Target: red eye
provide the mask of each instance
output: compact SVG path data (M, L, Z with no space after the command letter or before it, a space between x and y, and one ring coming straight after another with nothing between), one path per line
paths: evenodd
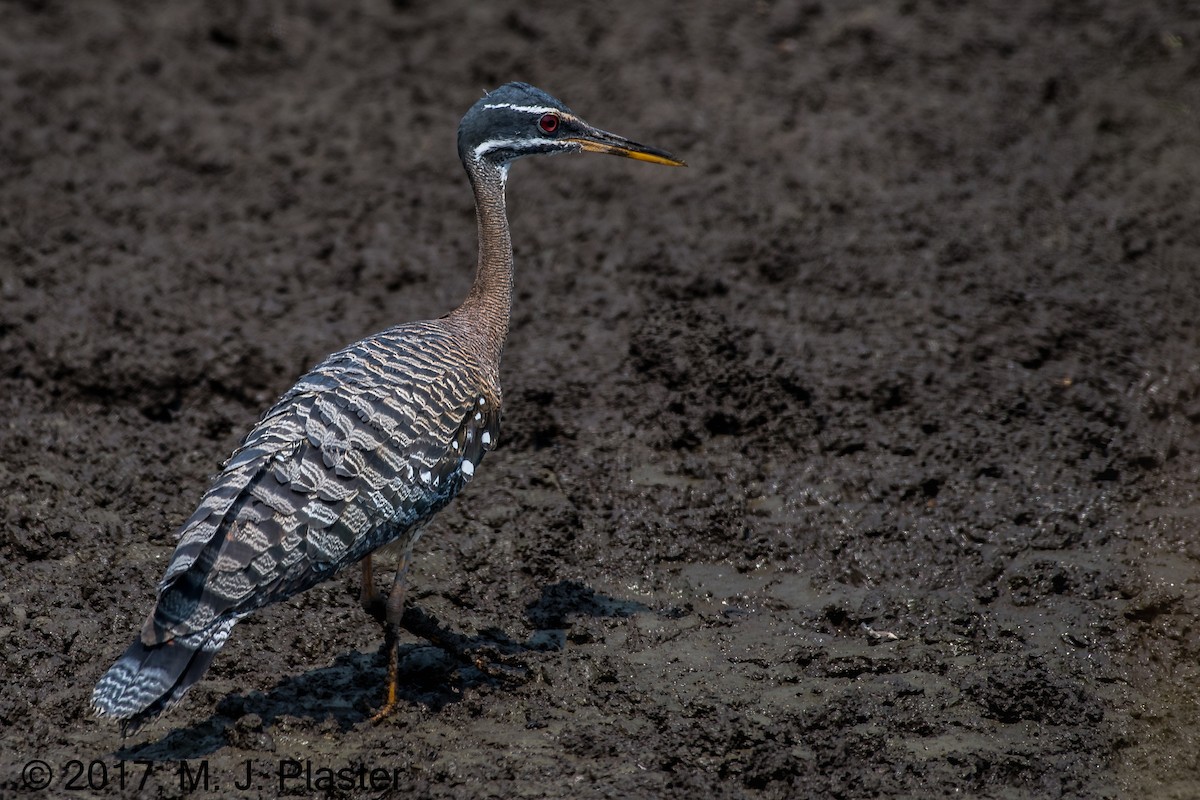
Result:
M551 113L545 113L540 119L538 124L542 131L546 133L553 133L558 129L559 123L559 118L557 114Z

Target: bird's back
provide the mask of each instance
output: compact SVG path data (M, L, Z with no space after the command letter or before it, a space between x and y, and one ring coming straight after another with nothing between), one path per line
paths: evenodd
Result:
M149 644L206 627L221 614L243 613L304 590L388 542L411 534L459 491L498 436L499 394L450 327L441 320L403 325L357 343L328 357L284 395L249 434L180 532L180 542L160 586L159 601L141 636Z
M243 440L181 530L178 545L160 585L156 606L147 618L139 639L98 685L93 700L99 712L122 717L130 715L108 711L127 707L140 679L152 650L179 644L215 652L236 620L257 608L303 591L390 541L416 535L421 525L456 495L497 440L500 408L495 371L476 356L471 335L447 319L401 325L350 346L326 358L278 401ZM207 661L199 665L199 674L172 692L176 698L207 668ZM170 681L172 669L160 668L165 676L150 683Z

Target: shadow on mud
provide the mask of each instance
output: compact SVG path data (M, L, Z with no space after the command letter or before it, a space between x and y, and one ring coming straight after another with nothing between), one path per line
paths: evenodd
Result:
M487 628L472 636L454 633L422 609L406 609L406 628L430 633L444 648L424 643L406 644L399 647L401 681L399 695L401 703L421 706L434 714L463 699L465 691L485 684L504 690L525 682L529 672L519 659L522 654L563 650L573 620L585 617L625 618L651 609L638 602L607 597L576 581L563 581L543 588L539 599L527 605L525 616L534 631L525 642L516 641L497 628ZM327 730L345 732L368 721L386 694L387 655L383 646L373 654L355 652L340 654L331 665L286 678L265 692L233 693L218 701L214 714L188 727L175 729L160 739L116 750L112 755L121 760L170 761L203 758L229 745L252 750L273 750L270 729L286 716L324 723Z

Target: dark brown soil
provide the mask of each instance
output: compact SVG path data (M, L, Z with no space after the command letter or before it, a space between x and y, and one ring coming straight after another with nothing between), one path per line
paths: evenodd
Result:
M1064 0L578 4L441 2L123 3L28 0L0 4L0 792L60 797L89 778L98 796L180 796L179 759L199 783L190 796L274 796L291 758L312 771L285 783L282 794L323 797L322 770L345 770L331 793L347 797L782 797L1193 798L1200 795L1200 193L1200 20L1194 4ZM354 572L246 620L183 704L129 740L88 713L90 690L147 613L179 525L256 416L323 354L398 321L442 315L465 294L476 256L473 211L453 141L458 118L483 90L516 78L544 87L596 124L682 155L686 171L591 156L518 163L509 182L519 283L504 371L507 403L501 447L421 542L412 602L510 662L508 680L493 679L412 638L403 644L406 695L398 714L373 726L386 675L381 629L359 609ZM35 758L54 770L43 793L21 770Z

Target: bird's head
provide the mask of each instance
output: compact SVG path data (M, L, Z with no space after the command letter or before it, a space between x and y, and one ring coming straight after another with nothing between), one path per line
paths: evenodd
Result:
M643 145L591 126L578 117L560 101L539 89L525 83L508 83L487 94L472 106L460 123L458 137L459 154L465 165L475 162L490 163L505 172L510 161L526 156L576 152L595 152L612 154L649 162L682 167L685 163L662 150Z

